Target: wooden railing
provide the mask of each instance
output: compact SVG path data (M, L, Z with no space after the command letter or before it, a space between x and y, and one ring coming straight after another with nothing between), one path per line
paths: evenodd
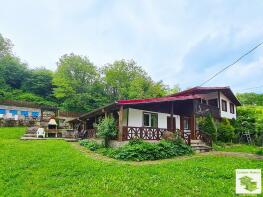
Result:
M218 118L220 118L220 109L218 107L214 106L201 103L198 103L195 108L195 113L198 115L202 115L200 116L207 115L210 113L213 117Z
M189 133L190 134L185 134L182 130L181 133L181 137L187 145L191 145L191 134Z
M73 112L59 111L59 116L62 117L78 117L82 115L84 113L77 112Z
M211 147L212 147L212 136L209 134L199 130L196 130L196 139L201 140Z
M161 128L143 127L129 127L125 126L124 128L123 126L123 140L137 139L152 140L158 140L162 139L162 136L165 131L167 131L167 129Z
M94 129L87 129L87 138L92 138L96 137L96 129L92 128Z

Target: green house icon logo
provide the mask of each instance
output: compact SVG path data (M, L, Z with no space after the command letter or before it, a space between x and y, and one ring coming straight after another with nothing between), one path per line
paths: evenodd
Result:
M256 190L257 188L257 183L256 181L252 181L254 180L250 177L248 176L244 176L240 178L240 184L245 187L245 189L251 192Z
M261 194L261 169L237 169L236 172L236 194Z

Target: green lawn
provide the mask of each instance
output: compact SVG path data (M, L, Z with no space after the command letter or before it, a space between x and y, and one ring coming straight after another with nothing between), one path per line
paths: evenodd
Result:
M73 147L70 143L60 140L26 141L21 141L18 139L23 132L24 128L16 128L14 129L6 128L0 130L0 196L196 196L233 196L235 191L235 169L240 168L263 168L263 160L253 160L249 159L208 155L198 157L198 155L190 157L190 159L176 159L165 162L137 165L115 161L111 161L97 160Z
M258 151L262 149L262 147L255 146L251 145L241 144L232 144L230 145L222 145L224 146L218 145L214 145L213 148L218 151L235 152L240 152L251 153L255 154Z

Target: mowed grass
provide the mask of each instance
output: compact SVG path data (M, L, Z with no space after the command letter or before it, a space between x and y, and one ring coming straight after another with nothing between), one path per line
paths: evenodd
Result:
M187 159L176 159L165 162L136 165L132 163L122 163L118 161L111 161L97 160L87 154L81 152L70 144L62 140L24 141L19 140L20 135L24 132L24 128L0 128L0 195L3 196L196 196L231 196L235 195L235 169L240 168L263 168L263 160L254 160L243 158L226 157L209 155L199 156L192 156Z
M214 147L213 148L218 151L233 152L240 152L256 154L258 152L256 151L262 150L262 147L254 146L254 145L238 144L233 144L231 145L223 145L225 146L214 145Z

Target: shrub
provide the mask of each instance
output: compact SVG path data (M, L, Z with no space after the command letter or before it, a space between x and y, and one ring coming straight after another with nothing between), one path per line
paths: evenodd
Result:
M127 144L122 147L116 148L104 148L100 145L93 141L85 140L80 141L80 145L81 145L93 151L96 151L106 156L117 159L122 160L142 161L147 160L153 160L169 158L176 156L188 155L193 153L193 150L187 145L186 144L177 142L177 143L170 141L163 140L157 143L151 143L138 139L134 140L132 140Z
M107 155L116 159L125 160L139 161L148 160L153 160L169 158L176 156L178 156L190 154L193 152L191 148L185 144L181 143L176 143L169 141L167 141L163 140L158 143L151 143L138 140L139 141L133 141L130 143L113 151L111 150L110 154L105 153L107 154Z
M85 147L92 151L96 151L98 149L103 147L96 142L94 141L85 140L81 140L80 143L80 145Z
M204 117L200 117L198 120L199 129L204 132L210 134L211 134L213 140L216 141L217 130L216 127L214 120L211 115L211 114L209 115Z
M225 119L223 119L219 124L218 122L217 131L217 140L224 142L232 142L233 139L235 135L234 130L235 132L235 128L231 125L229 120Z
M109 145L109 140L114 137L116 136L117 132L116 126L115 124L115 120L111 117L107 117L103 119L102 120L97 126L98 136L103 137L104 139L104 143L105 147L108 147Z
M259 149L261 150L256 151L256 154L259 155L263 155L263 148Z

